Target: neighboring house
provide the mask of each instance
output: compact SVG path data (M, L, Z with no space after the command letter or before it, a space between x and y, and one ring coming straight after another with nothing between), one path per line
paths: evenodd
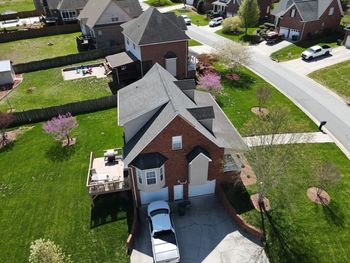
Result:
M186 26L183 19L177 16L173 12L167 13L160 13L156 8L150 7L143 13L139 17L132 20L121 25L123 29L124 41L126 52L106 57L107 65L112 69L114 78L117 84L121 84L126 79L133 81L143 76L153 64L157 63L166 69L174 76L179 79L194 77L195 73L195 65L189 57L188 50L188 43L189 37L185 34ZM132 72L130 68L137 69L137 72Z
M137 17L142 13L142 9L138 1L139 0L89 0L88 2L80 14L78 18L80 22L81 29L83 36L78 38L77 39L78 46L82 49L85 45L91 48L103 48L125 43L124 40L122 33L121 34L122 29L120 25Z
M67 23L76 22L79 14L80 12L84 7L88 1L89 0L42 0L42 6L44 7L44 11L46 14L46 20L51 21L56 20L58 24L59 23Z
M285 38L295 40L304 40L313 35L321 34L326 30L335 30L338 28L343 12L341 5L340 0L281 0L276 7L271 13L274 17L275 25L280 33L284 34Z
M241 171L242 164L239 155L247 150L245 142L218 105L210 93L196 90L194 80L178 80L158 64L155 64L143 78L118 91L118 125L124 127L124 138L123 157L124 167L131 168L134 195L138 205L146 204L155 200L178 200L196 196L214 193L216 186L222 182L230 180Z
M213 2L212 3L212 12L215 14L225 17L231 17L237 15L240 6L243 0L218 0ZM258 0L258 4L260 12L260 19L263 19L267 17L270 13L271 8L272 6L273 0Z
M0 85L12 84L15 80L15 73L12 66L11 62L8 60L2 60L4 61L0 61Z
M344 41L345 47L350 49L350 25L348 25L345 29L345 39Z

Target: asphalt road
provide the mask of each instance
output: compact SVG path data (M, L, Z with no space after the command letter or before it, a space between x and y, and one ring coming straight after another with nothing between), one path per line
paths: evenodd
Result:
M327 121L325 130L332 136L337 144L350 159L350 107L339 97L324 87L307 77L292 71L280 63L275 62L270 59L267 54L263 54L255 50L258 47L252 47L253 61L248 67L273 85L284 94L288 97L311 118L317 125L321 121ZM187 33L190 37L199 41L208 46L215 47L225 42L230 41L208 30L195 26L189 26Z

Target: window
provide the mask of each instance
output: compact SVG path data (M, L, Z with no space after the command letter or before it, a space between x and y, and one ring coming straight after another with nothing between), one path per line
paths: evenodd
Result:
M68 20L72 20L76 19L76 12L74 11L62 11L61 13L63 20L67 21Z
M163 181L163 176L164 178L163 171L163 167L161 167L160 170L160 180Z
M138 168L137 170L137 176L139 184L142 184L142 173Z
M135 49L136 48L134 43L133 45L133 49Z
M98 30L98 36L102 36L102 31L100 30Z
M155 171L148 171L150 172L146 172L146 177L147 185L157 184L156 183L156 175Z
M334 14L334 7L331 7L329 10L329 11L328 15L331 16Z
M118 17L113 17L111 18L112 22L117 22L119 20Z
M182 149L182 136L176 136L172 137L172 150L177 150Z
M266 13L269 14L270 10L270 6L267 6Z
M295 17L296 9L292 9L291 13L291 17Z

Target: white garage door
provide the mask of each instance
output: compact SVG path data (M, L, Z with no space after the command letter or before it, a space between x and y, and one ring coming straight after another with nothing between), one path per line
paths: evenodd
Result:
M141 204L147 204L154 201L163 200L168 200L168 187L164 188L163 187L160 191L152 192L146 192L140 191Z
M183 185L174 185L174 198L175 202L177 200L182 200L183 198Z
M284 37L287 39L289 36L289 29L288 28L280 27L279 33L284 34Z
M189 184L189 197L193 197L202 195L213 194L215 193L215 190L216 180L211 180L213 181L207 181L207 183L206 184L198 185L193 185Z
M345 46L348 48L350 48L350 36L347 36L346 43L345 41Z

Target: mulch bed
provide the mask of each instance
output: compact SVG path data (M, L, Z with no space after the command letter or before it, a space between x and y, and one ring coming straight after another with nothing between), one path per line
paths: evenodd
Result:
M257 181L256 176L253 170L249 164L246 160L243 161L244 167L241 172L240 176L243 184L246 186L252 185L256 183Z
M5 146L0 145L0 149L7 146L8 145L12 142L15 141L18 136L33 128L34 127L22 127L24 128L20 128L6 132L7 136L8 142Z
M261 211L259 205L258 201L259 197L259 196L258 192L257 194L251 195L250 198L252 202L255 209L260 212ZM264 197L263 202L264 202L265 210L268 211L271 209L271 208L268 198Z
M2 100L4 98L13 90L19 85L22 83L23 79L23 78L22 74L16 74L15 81L13 84L4 85L0 86L0 100Z
M308 187L307 194L308 198L313 202L319 204L327 205L330 203L331 199L329 195L326 191L323 190L318 196L317 193L318 188L316 187L310 187L309 189Z
M261 111L259 111L259 107L253 107L252 109L251 107L251 112L252 112L257 115L260 116L266 116L269 112L269 110L265 108L261 108Z

